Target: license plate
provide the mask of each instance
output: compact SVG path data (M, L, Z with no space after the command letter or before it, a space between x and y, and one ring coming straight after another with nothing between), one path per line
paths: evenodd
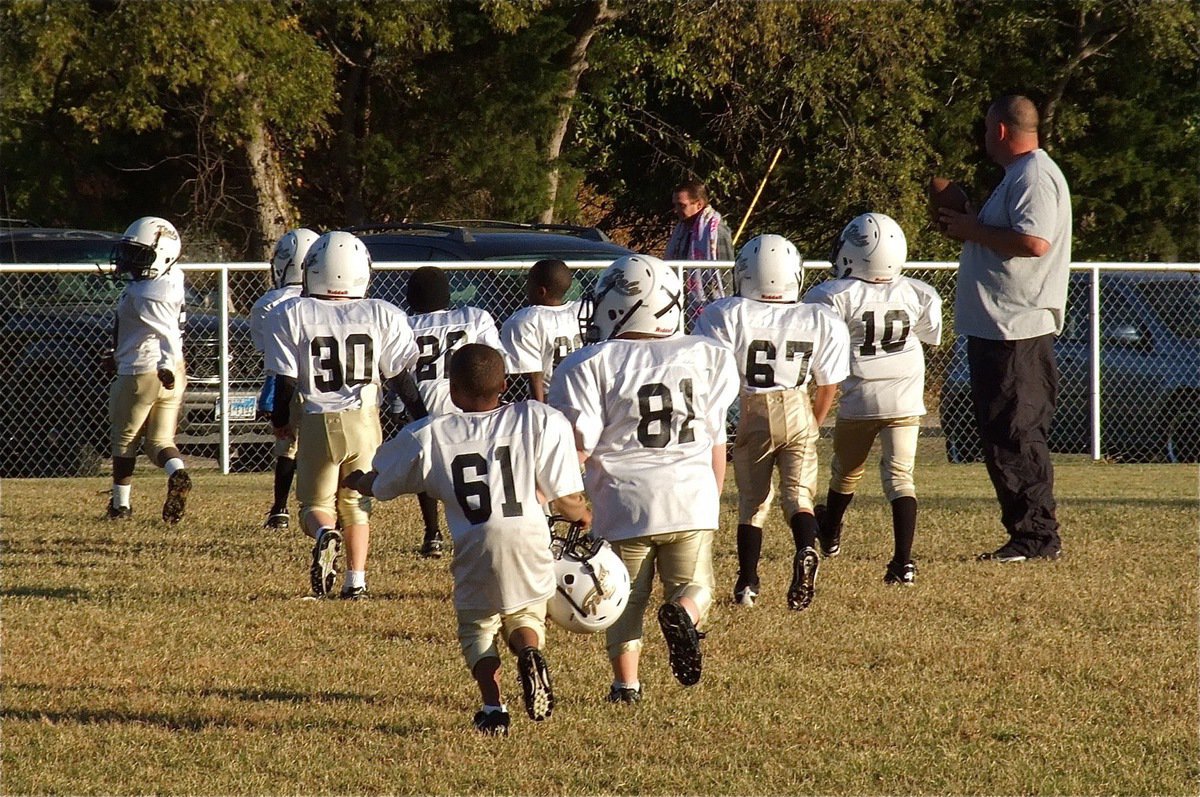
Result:
M255 419L257 412L257 396L244 396L242 397L231 397L228 402L229 410L229 419L232 421L245 420L251 420ZM219 420L220 417L220 403L216 405L216 415Z

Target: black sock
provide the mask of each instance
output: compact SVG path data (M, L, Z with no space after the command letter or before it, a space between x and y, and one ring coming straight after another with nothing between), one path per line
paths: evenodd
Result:
M274 476L274 501L273 510L282 511L286 509L288 500L292 485L296 468L296 459L284 457L276 457Z
M760 583L757 568L761 553L763 529L747 524L738 524L737 529L737 552L739 565L738 586Z
M437 500L431 496L425 493L419 493L417 496L424 526L424 539L427 541L439 537Z
M801 511L793 515L790 521L794 541L797 551L801 551L805 548L815 548L818 526L813 514Z
M903 565L911 560L911 551L915 534L917 511L917 501L915 497L901 497L891 501L893 525L895 552L893 561Z
M836 492L831 489L827 492L825 521L826 527L830 529L835 529L842 523L845 514L854 496L854 493L844 493Z

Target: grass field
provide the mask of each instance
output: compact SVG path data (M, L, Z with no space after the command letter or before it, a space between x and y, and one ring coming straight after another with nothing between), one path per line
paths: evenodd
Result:
M982 466L944 465L930 440L917 470L922 512L915 553L920 570L915 589L885 588L880 580L890 551L890 518L877 483L866 484L848 517L842 556L824 563L813 608L794 614L785 605L792 543L780 519L773 518L764 548L764 601L751 611L733 607L728 598L734 574L734 503L728 489L717 549L719 600L711 613L703 681L686 691L672 680L652 616L642 674L647 699L635 708L603 703L609 679L601 637L575 637L552 628L547 650L559 701L552 720L534 725L521 712L510 658L505 659L505 685L514 720L510 739L480 738L469 725L478 697L458 653L447 563L418 559L419 515L411 497L377 508L368 602L307 601L307 538L258 528L270 489L266 474L227 476L199 469L187 519L171 530L155 520L162 497L161 476L142 467L134 483L135 520L116 526L101 522L107 479L5 481L2 487L3 793L292 794L296 793L661 794L1196 794L1200 789L1198 682L1198 472L1195 466L1112 465L1059 457L1057 489L1066 555L1060 562L1014 565L976 564L974 554L1002 542L997 509Z

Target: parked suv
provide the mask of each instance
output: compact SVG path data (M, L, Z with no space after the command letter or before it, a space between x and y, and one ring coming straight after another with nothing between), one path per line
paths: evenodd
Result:
M536 225L494 221L455 220L422 224L373 225L348 228L363 240L375 262L427 262L432 265L466 261L533 261L554 257L566 261L592 261L604 265L633 251L614 243L600 230L590 227L548 224ZM452 306L472 305L488 310L499 324L525 304L525 269L449 269ZM382 270L373 275L371 295L401 305L408 273ZM578 294L593 275L584 273L576 280L574 293Z
M1108 457L1119 460L1189 462L1200 461L1200 274L1159 272L1101 272L1100 355L1102 452ZM1089 363L1091 343L1090 274L1076 271L1070 276L1064 333L1054 343L1060 374L1060 393L1049 442L1052 450L1067 453L1090 452L1091 382ZM948 458L953 462L981 461L982 455L974 425L964 339L958 338L942 393L941 418Z
M59 264L96 264L96 271L11 272L0 275L0 384L5 398L0 403L0 476L90 475L96 473L108 449L107 395L110 378L103 369L104 354L113 344L113 309L123 287L108 275L111 250L121 235L109 232L19 227L0 230L0 263ZM184 335L184 353L188 376L176 441L186 453L213 455L219 443L219 317L189 292ZM261 357L252 348L246 319L230 319L229 405L231 441L243 456L234 459L234 466L266 466L272 438L266 424L256 419L256 398L261 378Z

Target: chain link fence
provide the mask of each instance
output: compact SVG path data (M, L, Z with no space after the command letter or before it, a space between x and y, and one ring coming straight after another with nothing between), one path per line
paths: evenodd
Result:
M1059 403L1052 434L1051 449L1125 461L1200 461L1200 264L1080 264L1072 267L1065 329L1056 346L1061 374ZM1 476L87 475L98 473L108 452L107 392L110 378L104 369L104 351L111 345L113 310L122 288L92 266L66 265L0 265L0 390ZM188 302L184 336L188 381L177 440L186 455L218 458L224 470L259 470L271 465L271 437L266 422L256 416L256 397L261 384L262 360L250 342L248 311L269 285L266 264L184 264ZM963 341L952 336L955 263L913 263L904 272L935 287L944 300L946 334L942 347L927 350L925 435L942 437L951 461L975 461L981 457L973 422ZM491 312L498 325L525 303L524 278L530 263L478 264L439 263L449 274L454 306L472 305ZM675 263L682 269L688 295L685 319L690 327L705 301L731 293L730 262L705 265ZM403 306L408 271L423 264L377 264L370 294ZM604 264L580 262L570 299L591 288ZM806 266L805 291L826 277L827 264L811 263Z

